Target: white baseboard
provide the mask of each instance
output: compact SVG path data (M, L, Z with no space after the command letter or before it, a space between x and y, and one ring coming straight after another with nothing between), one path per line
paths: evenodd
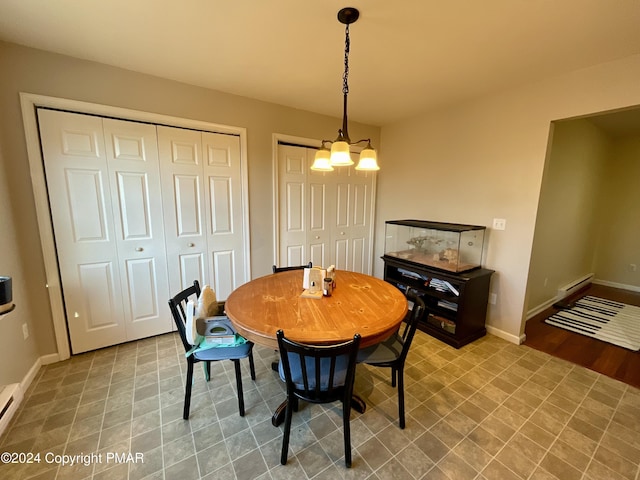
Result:
M42 356L37 359L27 373L20 383L13 384L0 389L0 409L4 408L4 402L11 399L11 403L0 418L0 437L4 431L22 402L24 398L24 394L29 388L42 366L58 362L59 361L59 354L55 353Z
M21 388L23 392L26 392L29 387L35 378L42 365L42 361L40 356L29 370L23 379L20 383Z
M486 324L486 329L489 334L496 336L514 344L519 345L523 343L525 338L524 334L520 336L516 336L504 331Z
M29 387L33 381L39 370L42 366L58 362L59 361L59 356L56 352L55 354L50 354L39 357L27 373L23 379L20 383L23 392L26 392Z
M602 280L598 280L594 279L592 283L600 285L632 291L636 292L640 292L640 287L638 286L629 285L613 282Z
M558 300L555 296L554 298L548 300L542 304L529 310L526 315L525 321L527 321L534 317L536 315L540 313L553 305Z
M47 365L59 362L60 360L61 362L60 357L58 353L54 353L56 354L51 354L45 355L40 357L40 361L41 365Z

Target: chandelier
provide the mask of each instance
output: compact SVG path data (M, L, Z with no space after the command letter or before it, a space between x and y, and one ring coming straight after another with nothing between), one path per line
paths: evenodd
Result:
M355 170L375 171L379 170L376 152L371 145L370 138L351 142L348 132L347 117L347 100L349 88L348 84L350 43L349 30L349 25L356 22L359 17L359 11L351 7L341 9L338 13L337 18L345 27L344 71L343 76L343 111L342 128L338 130L338 136L335 141L322 140L320 147L317 151L311 169L318 171L334 171L333 167L354 165L349 147L367 142L366 146L361 150L358 164Z

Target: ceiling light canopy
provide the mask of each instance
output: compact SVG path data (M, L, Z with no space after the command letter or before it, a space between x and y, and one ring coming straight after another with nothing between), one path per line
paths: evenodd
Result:
M366 146L360 153L360 158L355 170L375 171L379 170L376 152L371 145L370 139L363 139L351 143L348 133L347 110L349 59L350 44L349 25L355 22L359 17L359 10L347 6L339 11L337 17L340 22L345 25L345 45L343 83L343 113L342 128L338 130L338 136L335 141L322 140L321 145L317 152L311 169L318 171L333 171L333 167L348 166L355 164L351 157L350 147L366 142Z

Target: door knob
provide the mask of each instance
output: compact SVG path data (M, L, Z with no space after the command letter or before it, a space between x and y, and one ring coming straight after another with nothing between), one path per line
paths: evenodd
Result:
M315 238L315 239L319 239L320 237L316 235Z
M188 243L188 247L193 247L196 245L193 243Z
M135 250L138 252L142 252L143 250L143 248L141 247L137 247Z

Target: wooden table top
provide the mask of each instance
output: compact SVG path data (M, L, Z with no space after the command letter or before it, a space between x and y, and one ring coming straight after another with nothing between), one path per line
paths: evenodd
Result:
M331 296L319 299L301 298L303 278L303 270L295 270L264 276L251 281L234 290L225 302L225 312L239 333L255 343L277 349L276 331L281 328L288 338L302 343L317 344L332 344L350 340L356 332L361 335L361 348L381 342L395 332L407 313L407 302L405 296L394 286L380 279L367 275L341 270L336 272L336 287Z

